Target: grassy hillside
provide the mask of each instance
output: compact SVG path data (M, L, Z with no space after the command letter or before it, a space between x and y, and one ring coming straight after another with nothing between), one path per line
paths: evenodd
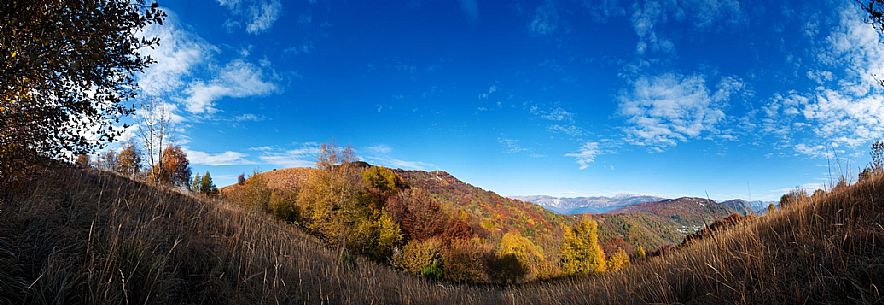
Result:
M884 284L884 180L876 178L836 191L813 202L809 198L659 257L635 264L618 273L501 288L448 285L425 281L368 261L341 259L336 251L327 250L316 240L263 214L254 214L224 202L199 200L173 191L158 189L111 174L87 173L70 169L58 169L3 192L0 219L0 304L165 304L233 304L322 303L349 304L441 304L462 303L485 304L634 304L650 303L719 304L872 304L884 302L880 290Z

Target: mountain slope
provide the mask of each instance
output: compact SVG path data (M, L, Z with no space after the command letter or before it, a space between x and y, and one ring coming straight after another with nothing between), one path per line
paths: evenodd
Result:
M71 169L55 169L21 185L3 189L0 202L0 304L147 304L266 304L289 303L380 304L632 304L661 303L708 304L879 304L884 301L880 290L884 282L884 181L879 177L839 190L816 201L804 200L693 243L681 249L631 265L622 272L600 277L585 277L505 288L439 284L418 279L365 260L346 261L311 237L267 217L221 201L206 201L109 174L86 173Z

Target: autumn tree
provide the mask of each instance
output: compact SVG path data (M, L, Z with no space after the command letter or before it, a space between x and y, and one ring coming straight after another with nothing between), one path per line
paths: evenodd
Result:
M579 274L598 273L605 272L606 268L606 264L605 255L598 241L598 225L593 219L585 218L572 228L566 226L561 249L561 258L563 271L569 274Z
M413 187L401 191L386 204L385 209L401 227L406 238L411 239L421 240L442 234L446 229L446 216L442 210L438 201L432 198L430 193L420 188Z
M509 273L504 278L510 281L520 281L525 276L531 277L537 275L537 268L544 260L543 249L539 246L535 245L531 240L514 231L503 235L500 242L497 253L499 258L504 261L509 261L509 264L504 264L503 268L512 270L501 270L505 273Z
M191 170L187 156L180 146L170 146L163 150L162 161L158 163L157 167L162 167L162 169L154 169L151 174L156 175L160 178L155 180L162 183L182 187L189 187L188 183L190 182L191 174Z
M140 49L156 46L159 39L142 37L142 29L151 24L161 23L165 15L155 3L146 7L144 1L116 0L94 1L6 0L0 2L0 87L0 177L7 179L24 165L39 164L49 159L61 159L70 154L90 153L120 135L126 127L118 125L121 118L131 113L133 109L126 103L134 97L138 88L135 75L154 61L141 54Z
M618 247L614 254L609 257L607 263L607 271L614 272L620 271L624 268L630 263L629 256L623 248Z
M647 255L645 248L641 245L639 245L636 249L635 257L640 260L644 259L648 256Z
M140 154L134 145L130 143L122 149L116 158L117 165L116 166L117 171L122 174L130 177L134 177L139 174L141 167L141 158Z
M88 154L78 154L76 157L75 164L77 167L84 168L89 168L90 166L90 158Z

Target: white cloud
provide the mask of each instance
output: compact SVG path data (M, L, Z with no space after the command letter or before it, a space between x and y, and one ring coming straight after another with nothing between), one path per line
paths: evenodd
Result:
M620 102L619 113L626 118L628 125L625 129L628 142L635 145L645 146L658 151L685 141L705 135L718 133L718 126L725 118L724 109L730 97L740 91L743 86L741 81L735 78L723 78L715 92L710 93L706 86L705 78L699 75L687 76L676 74L665 74L651 78L642 77L634 81L629 91L621 93L619 97Z
M228 19L225 24L229 27L238 27L243 26L248 33L253 34L257 34L269 30L280 16L282 6L279 0L218 0L219 5L228 9L237 19Z
M640 39L636 47L636 53L643 54L649 50L654 52L671 53L675 51L675 44L661 33L660 28L671 21L682 22L687 22L696 29L703 30L719 25L730 26L740 23L742 19L740 3L738 0L647 0L634 5L635 10L631 18L634 30Z
M270 147L255 147L251 150L261 151L263 153L258 158L265 163L285 167L311 167L315 166L317 157L321 151L321 148L319 144L314 142L305 142L307 143L302 143L300 147L283 151L278 150Z
M807 77L819 85L804 94L791 89L786 95L777 94L764 108L763 130L778 137L782 146L791 148L797 153L819 158L832 155L825 148L835 149L836 153L844 153L849 148L857 148L867 143L884 137L884 92L877 80L884 75L884 50L880 33L870 25L863 22L863 17L853 6L840 12L840 21L825 38L815 51L820 66L807 72Z
M143 93L152 96L156 96L176 91L185 84L183 78L191 74L195 68L205 62L205 60L218 51L216 47L206 42L200 37L179 28L175 15L170 13L170 18L162 25L151 25L144 30L145 37L156 37L160 39L159 45L154 48L145 48L141 50L142 54L150 57L157 62L148 68L139 76L139 85Z
M621 16L625 15L625 9L619 5L619 0L583 0L583 6L589 10L590 14L595 22L604 23L611 17Z
M598 142L587 142L581 146L577 152L567 153L563 156L575 158L580 170L583 170L589 167L589 165L595 161L596 156L601 153Z
M215 78L209 82L199 81L190 84L185 91L188 95L186 102L187 111L194 113L215 112L214 104L216 100L226 97L234 97L238 98L258 95L262 95L270 93L276 89L276 85L266 79L265 73L258 67L240 60L234 60L221 69Z
M560 133L574 137L578 137L583 135L584 133L583 129L580 128L575 125L567 125L553 124L548 127L548 130L555 133Z
M255 34L268 30L279 17L281 9L281 3L277 0L264 2L250 8L250 17L249 22L246 26L246 30L248 33Z
M365 158L374 164L403 169L410 170L428 170L435 167L434 165L428 163L417 161L409 161L383 156L378 157L376 156L370 156Z
M377 145L373 146L370 146L365 148L366 151L370 153L379 154L387 154L391 152L392 148L386 145Z
M243 153L231 151L227 151L215 154L183 148L184 152L186 153L191 164L208 165L212 166L229 165L244 165L255 164L255 162L245 159L248 155Z
M525 152L529 150L519 145L519 141L517 140L510 139L504 138L498 138L497 140L499 144L503 146L506 153L516 153Z
M546 3L537 7L534 16L528 25L530 31L538 35L549 35L556 31L558 27L559 16L554 3L548 0Z

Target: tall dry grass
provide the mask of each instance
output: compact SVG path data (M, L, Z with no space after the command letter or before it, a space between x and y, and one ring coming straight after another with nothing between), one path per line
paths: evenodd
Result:
M747 304L884 303L880 290L884 282L884 181L879 177L835 192L820 200L801 202L663 256L632 265L623 272L596 277L567 279L512 287L460 286L425 281L363 259L349 260L312 237L265 214L253 213L224 202L199 199L170 190L164 190L112 174L58 168L28 183L3 190L0 205L0 303L17 304L627 304L658 303L717 304Z

